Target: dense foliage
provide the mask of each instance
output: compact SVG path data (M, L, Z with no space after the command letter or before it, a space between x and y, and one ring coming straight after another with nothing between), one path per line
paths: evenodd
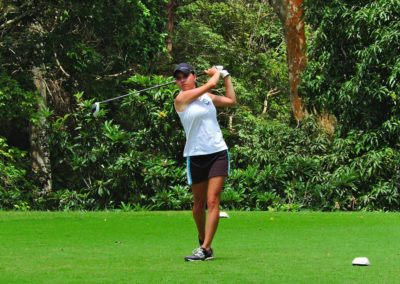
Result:
M102 105L98 116L93 117L90 108L97 101L170 81L169 75L174 64L185 60L200 70L216 64L225 65L232 75L239 102L238 107L219 110L218 117L230 150L232 174L227 180L221 203L222 208L249 210L298 210L303 208L321 210L399 210L400 169L399 64L399 22L400 9L398 1L305 1L306 21L308 25L308 67L302 77L301 95L311 114L298 127L294 124L290 112L284 34L281 24L267 1L227 0L177 1L172 54L165 50L166 1L94 1L13 1L2 1L0 68L0 208L26 210L112 209L139 210L190 209L193 198L186 183L185 162L183 158L184 132L173 106L173 99L179 90L174 84ZM31 175L29 149L30 125L44 115L48 121L53 191L39 200L35 194L39 189ZM49 95L47 110L37 113L37 92L32 80L32 67L42 67ZM324 126L325 113L335 114L337 129L328 133ZM222 83L214 91L222 95Z
M400 99L398 95L400 91L400 5L399 1L329 1L309 1L307 18L310 24L319 25L314 42L310 46L310 60L307 71L303 76L304 93L309 98L311 103L334 113L340 122L341 132L345 135L350 129L379 132L378 136L387 136L388 132L395 130L400 111L399 107ZM389 141L379 141L393 146L400 141L394 141L396 135L388 135Z
M234 75L236 86L241 96L241 103L250 107L254 112L262 113L264 101L269 90L277 88L281 92L280 96L273 98L269 114L274 115L281 110L282 105L288 105L288 76L286 64L285 46L282 26L267 1L241 1L197 1L190 5L181 7L177 13L179 24L175 31L173 59L177 62L190 62L201 70L211 65L223 65Z
M380 208L399 208L400 174L399 170L400 130L400 110L399 106L400 80L400 1L373 1L307 1L307 20L318 28L309 48L310 61L307 69L303 76L303 94L309 99L309 104L333 113L338 119L337 139L353 143L353 148L344 159L340 168L353 173L355 182L355 190L358 196L366 196L361 200L369 200L369 196L386 197L387 203L378 202Z

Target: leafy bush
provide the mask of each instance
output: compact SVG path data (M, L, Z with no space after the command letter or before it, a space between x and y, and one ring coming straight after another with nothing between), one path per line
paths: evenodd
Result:
M380 208L387 210L396 210L400 208L397 200L399 180L399 152L389 148L378 151L360 152L369 140L363 133L356 131L351 132L346 138L335 137L331 138L319 126L316 119L312 116L305 120L298 128L294 128L286 123L267 120L260 116L256 117L245 111L239 111L242 121L238 120L235 128L238 132L239 139L231 149L232 165L233 170L226 186L226 192L222 194L222 205L228 208L238 208L250 210L263 210L270 208L285 210L296 210L302 208L322 210L375 210Z
M56 192L53 196L54 207L62 209L89 209L116 208L123 205L138 208L147 207L157 209L181 209L190 207L190 202L187 195L187 187L181 187L185 182L185 166L176 162L178 155L182 161L182 153L184 136L176 116L171 97L177 91L175 86L168 87L135 95L120 101L119 110L115 110L114 116L125 123L120 125L107 118L110 106L102 105L98 115L93 117L90 110L93 100L84 101L82 93L76 95L78 107L75 113L56 120L53 124L53 146L55 150L52 161ZM151 78L137 75L125 82L130 85L143 86L165 83L166 79L159 77Z
M26 152L21 151L16 148L9 147L4 138L0 137L0 209L29 209L29 205L26 205L31 202L32 193L34 192L35 187L29 183L26 169L25 168L24 163Z
M224 135L231 151L232 174L227 180L221 198L221 208L248 210L299 210L303 208L322 210L374 210L378 209L397 210L399 206L397 199L399 183L399 154L391 148L380 149L373 146L379 134L366 134L361 131L352 131L344 138L328 135L319 126L317 119L311 115L298 127L292 127L287 116L272 120L262 114L255 115L244 105L236 109L230 125L223 119L226 113L220 113ZM104 105L96 118L92 116L90 110L93 100L84 101L82 93L76 95L79 106L73 115L60 118L53 123L53 147L60 152L53 152L54 184L56 189L51 202L54 209L87 209L120 208L124 210L151 210L190 209L192 202L192 195L186 183L184 162L182 152L185 136L173 106L173 97L178 90L173 84L162 89L134 95L122 101L122 105ZM160 77L135 76L126 81L127 85L142 88L168 81ZM122 124L106 119L111 110ZM394 130L387 124L386 131ZM372 151L365 151L370 146Z
M309 49L309 61L306 72L303 74L302 93L309 100L310 104L335 114L339 121L343 135L354 129L363 130L367 132L382 132L381 128L385 123L394 122L398 125L400 111L398 94L400 90L400 61L398 55L400 47L400 5L399 1L376 0L372 1L344 1L306 1L306 18L309 23L313 24L316 30L316 36ZM376 145L396 145L383 136L377 136Z
M193 1L178 6L172 56L174 62L189 61L199 70L221 63L232 73L240 107L219 110L218 118L231 153L232 174L227 180L221 198L221 208L248 210L399 210L400 165L399 66L399 2L393 0L305 1L306 22L310 24L308 68L304 74L301 95L309 106L335 115L338 120L338 132L327 134L321 129L317 117L311 116L295 128L291 123L287 85L288 79L282 27L267 1ZM35 94L22 89L33 89L30 71L32 66L46 65L45 80L52 91L47 119L51 121L51 160L54 191L40 203L35 197L36 187L29 182L29 158L9 140L0 140L0 208L23 210L35 209L90 210L113 208L125 211L187 209L191 207L192 195L185 179L185 162L182 156L185 135L173 105L173 97L179 92L175 84L105 104L97 117L93 117L90 110L94 96L101 99L167 82L165 77L136 75L121 83L128 69L133 72L149 69L165 71L169 66L154 64L153 59L163 57L165 12L164 6L155 1L123 1L109 9L109 3L101 0L95 8L91 3L73 3L67 8L59 0L52 9L30 9L44 12L37 15L30 11L20 10L21 14L30 14L5 30L4 47L1 53L0 92L0 137L12 137L13 126L24 129L26 142L28 123L34 119ZM39 33L26 28L36 18L47 32ZM213 90L218 94L223 93L222 82ZM271 97L269 91L275 89L280 92ZM146 27L150 27L155 32L149 36ZM86 91L70 97L77 89ZM47 7L43 0L36 7ZM124 15L117 19L112 15Z

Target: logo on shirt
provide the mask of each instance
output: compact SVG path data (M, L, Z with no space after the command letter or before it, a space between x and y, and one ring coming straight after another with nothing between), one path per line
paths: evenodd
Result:
M201 100L204 104L209 105L210 103L211 102L206 99L203 99Z

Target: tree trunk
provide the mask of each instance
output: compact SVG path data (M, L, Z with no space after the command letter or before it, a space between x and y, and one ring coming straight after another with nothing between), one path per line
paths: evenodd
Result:
M30 143L31 143L32 173L34 173L37 183L40 189L39 198L42 198L48 195L52 190L52 179L50 159L50 151L48 135L48 124L45 117L39 115L39 117L37 121L31 123ZM39 92L39 95L37 109L38 112L45 110L47 106L46 83L43 77L42 69L35 67L32 70L34 83Z
M303 9L299 6L303 3L303 0L268 0L273 7L281 21L284 28L286 44L287 46L287 60L289 77L291 106L293 114L298 123L305 117L305 113L302 107L301 99L298 95L298 87L301 82L301 74L304 70L306 66L306 57L305 53L306 43L305 37L304 22L301 18Z
M166 5L166 10L168 15L168 19L166 27L167 34L166 39L167 49L170 54L172 51L173 46L172 45L172 38L174 30L174 25L176 6L176 0L169 0L167 4Z
M168 15L168 19L166 27L167 34L166 39L166 43L168 52L171 53L173 48L172 42L172 38L174 31L175 13L178 7L178 6L182 6L189 5L197 1L197 0L182 1L176 0L168 0L168 2L165 6Z

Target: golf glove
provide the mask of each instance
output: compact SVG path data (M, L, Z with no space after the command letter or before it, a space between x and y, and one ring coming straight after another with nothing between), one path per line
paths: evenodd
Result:
M227 70L223 70L221 71L220 72L221 76L224 78L230 75L228 71Z
M216 67L216 68L220 73L222 77L223 78L224 78L229 75L230 75L228 71L223 69L225 68L224 67L219 65L214 67Z

